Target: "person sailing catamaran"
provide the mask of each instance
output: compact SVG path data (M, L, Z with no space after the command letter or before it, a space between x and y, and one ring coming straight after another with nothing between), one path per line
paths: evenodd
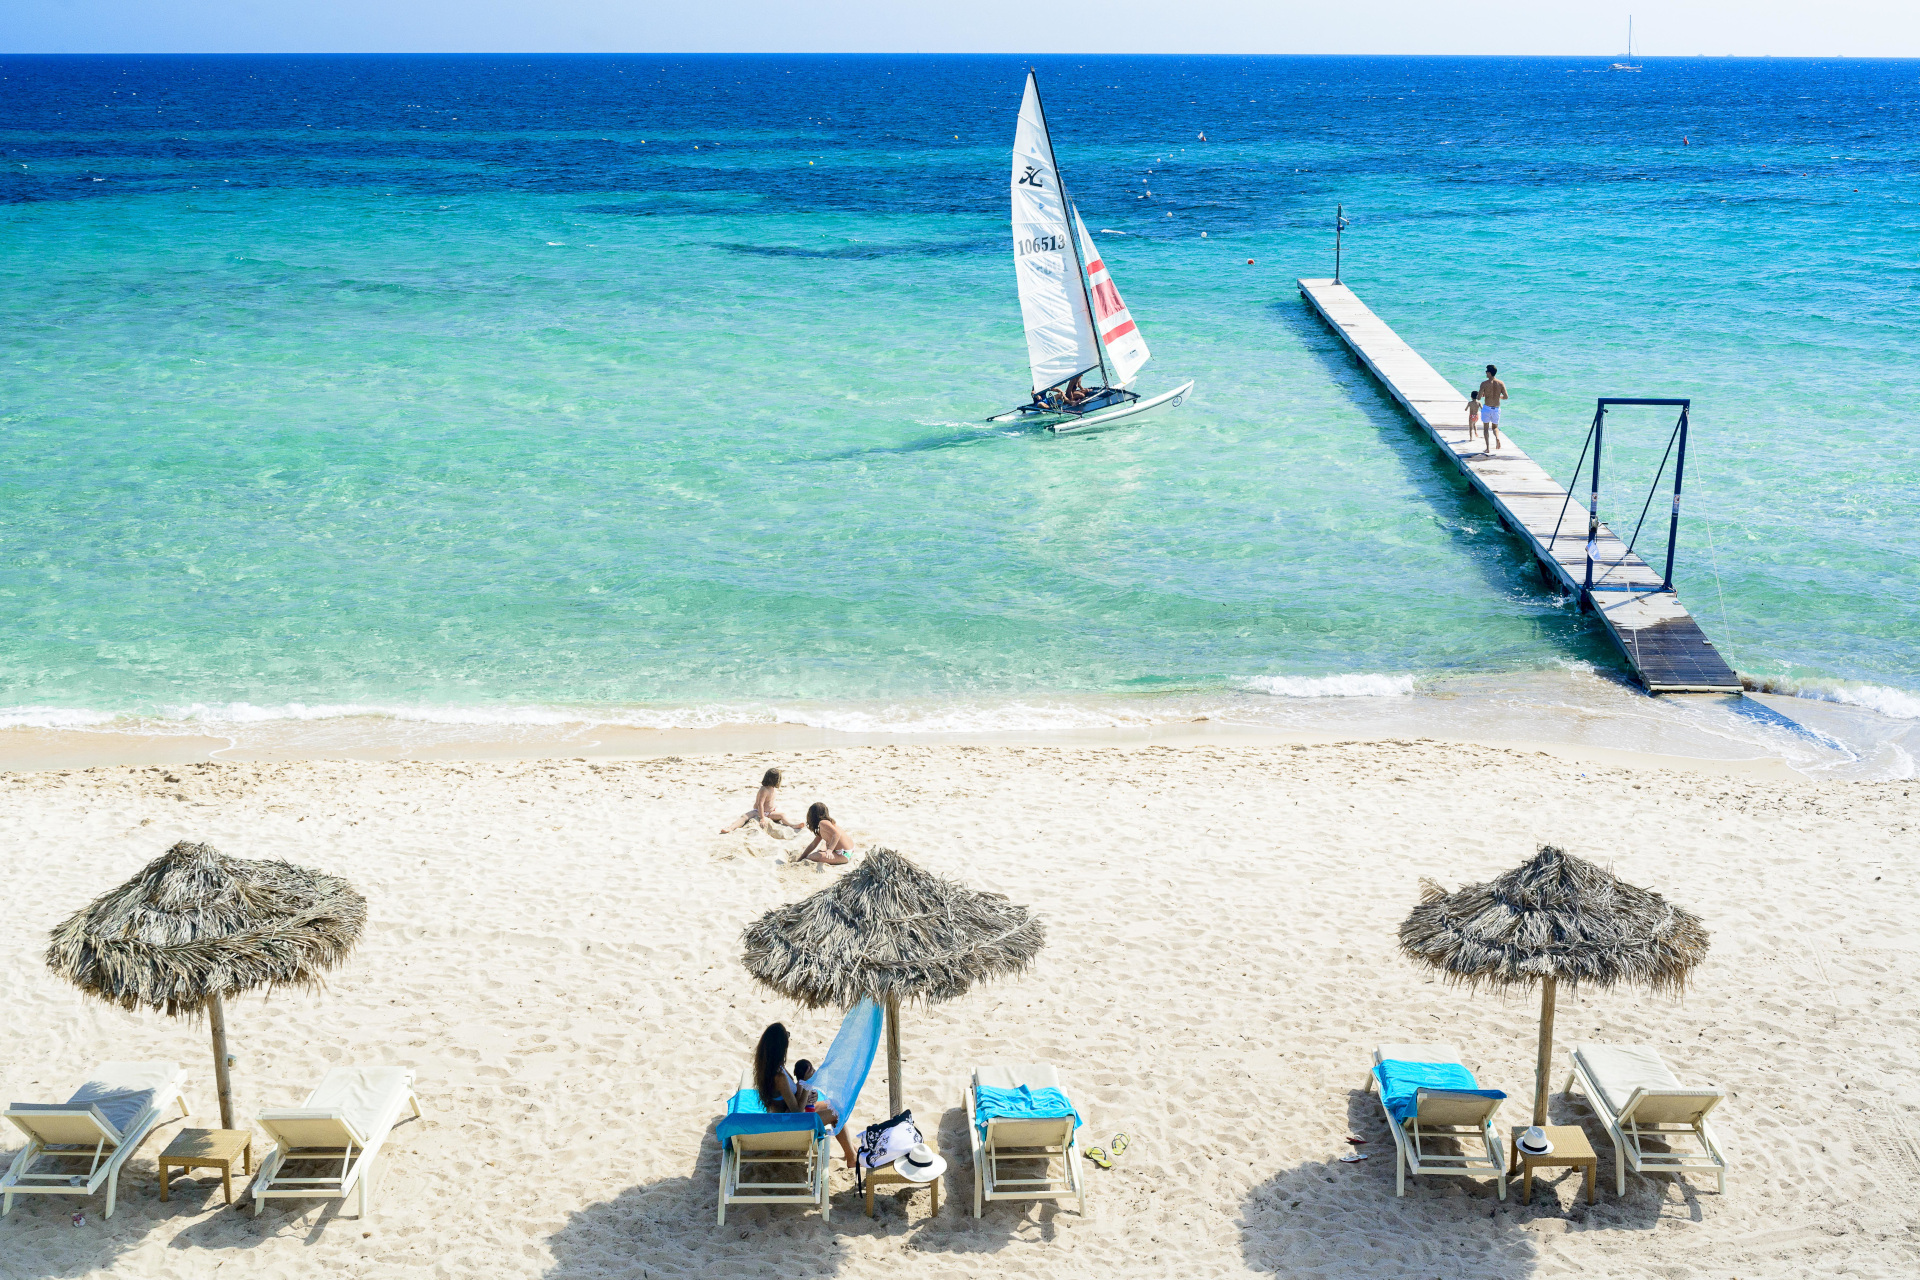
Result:
M1016 130L1011 178L1012 232L1016 276L1032 377L1032 400L989 421L1033 421L1060 433L1141 420L1182 403L1193 381L1146 399L1130 388L1151 354L1061 181L1034 73L1029 71ZM1099 386L1086 386L1086 379L1098 372Z
M1033 391L1032 405L1043 411L1056 411L1062 408L1079 408L1095 395L1082 385L1084 375L1076 374L1063 388L1058 386Z

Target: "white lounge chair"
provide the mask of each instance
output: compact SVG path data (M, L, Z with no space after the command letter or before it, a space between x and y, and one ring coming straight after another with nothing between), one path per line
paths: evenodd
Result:
M1416 1091L1416 1112L1402 1125L1388 1111L1387 1120L1395 1143L1396 1195L1404 1196L1406 1175L1492 1176L1496 1181L1498 1199L1506 1199L1507 1173L1505 1156L1492 1125L1503 1100L1474 1093L1422 1088ZM1386 1044L1375 1048L1367 1087L1380 1090L1379 1065L1386 1060L1464 1065L1456 1047L1438 1044ZM1444 1144L1452 1150L1439 1150L1437 1144Z
M828 1138L812 1115L781 1114L767 1118L769 1123L787 1121L790 1127L758 1132L735 1132L723 1136L718 1204L718 1224L724 1225L729 1204L768 1204L818 1207L824 1220L830 1220ZM766 1171L768 1166L784 1166L801 1176L796 1180L745 1180L742 1176L751 1170ZM756 1089L751 1067L743 1071L735 1094Z
M176 1064L164 1062L110 1062L99 1065L64 1104L13 1103L3 1114L27 1137L27 1143L0 1179L0 1217L11 1211L16 1194L91 1195L106 1187L104 1217L111 1217L116 1207L118 1175L125 1163L163 1118L164 1110L177 1102L182 1117L189 1114L181 1090L183 1074ZM34 1171L42 1160L63 1165L58 1170ZM85 1174L76 1173L72 1162L88 1161Z
M1034 1119L989 1118L983 1135L977 1117L979 1087L1014 1089L1024 1085L1032 1089L1064 1089L1057 1071L1051 1065L997 1065L976 1067L965 1095L966 1120L974 1172L973 1216L981 1217L986 1201L1074 1198L1082 1215L1086 1209L1076 1125L1074 1117ZM1001 1171L1002 1162L1029 1166L1040 1164L1040 1177L1016 1176ZM1061 1169L1057 1177L1054 1171L1056 1159Z
M414 1069L394 1066L332 1068L299 1109L262 1110L256 1120L276 1141L276 1147L262 1161L253 1185L254 1215L261 1213L267 1198L344 1198L358 1187L358 1214L364 1218L370 1210L372 1166L405 1105L416 1118L422 1115L414 1090ZM290 1164L321 1165L320 1172L296 1175L287 1171Z
M1570 1093L1577 1081L1612 1136L1616 1157L1616 1195L1625 1195L1626 1172L1679 1174L1691 1171L1713 1171L1719 1192L1724 1194L1726 1163L1706 1117L1725 1096L1722 1090L1684 1087L1668 1068L1656 1050L1648 1046L1609 1046L1582 1041L1572 1046L1572 1068L1564 1090ZM1691 1138L1701 1150L1673 1150L1676 1141ZM1661 1149L1648 1149L1647 1141L1659 1142Z

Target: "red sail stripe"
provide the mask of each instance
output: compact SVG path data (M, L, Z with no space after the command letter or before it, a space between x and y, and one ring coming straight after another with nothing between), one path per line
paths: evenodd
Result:
M1104 265L1102 261L1096 258L1088 264L1088 270L1090 274L1104 270Z
M1136 325L1129 319L1121 325L1103 335L1103 340L1110 344L1117 338L1136 331Z

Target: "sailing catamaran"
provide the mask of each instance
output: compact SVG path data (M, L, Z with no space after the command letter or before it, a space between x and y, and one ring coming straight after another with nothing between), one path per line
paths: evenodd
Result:
M1193 381L1146 399L1130 389L1150 353L1061 181L1034 74L1029 72L1016 130L1011 183L1013 249L1020 303L1029 351L1033 400L989 421L1032 421L1058 434L1138 421L1182 403Z

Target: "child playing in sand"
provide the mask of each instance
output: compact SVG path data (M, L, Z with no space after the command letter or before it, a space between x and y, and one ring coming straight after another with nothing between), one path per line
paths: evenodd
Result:
M847 854L855 849L851 840L829 815L827 804L816 801L808 809L806 827L814 833L813 841L797 856L797 861L814 861L830 865L840 865L851 861Z
M775 834L769 824L777 823L795 832L801 828L787 819L774 808L776 793L782 782L781 770L771 767L765 773L751 809L730 825L721 829L720 833L725 834L735 831L750 822L756 822L771 835Z

